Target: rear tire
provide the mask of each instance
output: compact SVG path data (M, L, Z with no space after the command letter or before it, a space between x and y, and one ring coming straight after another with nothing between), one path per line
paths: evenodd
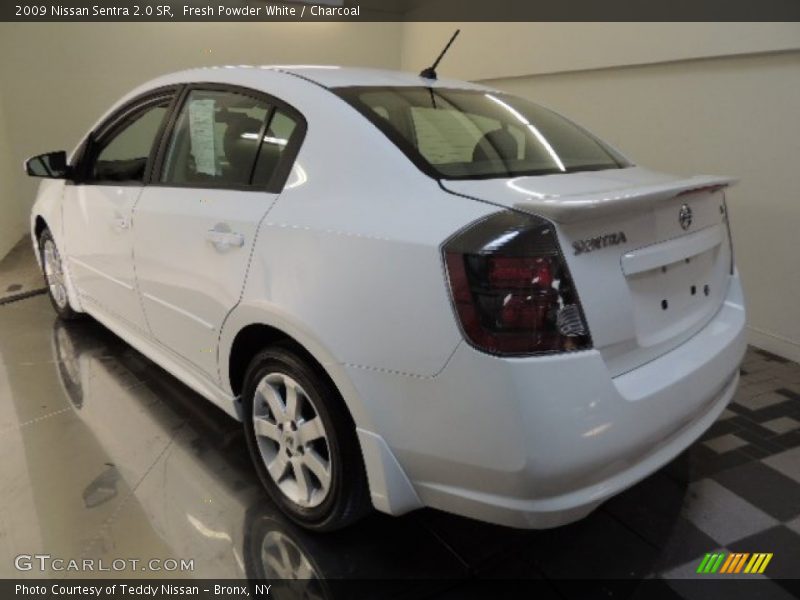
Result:
M42 267L49 297L55 311L60 319L67 321L82 318L82 313L75 312L70 305L66 283L66 273L64 272L62 260L54 239L49 229L44 229L38 240Z
M365 471L353 421L340 395L324 373L310 365L301 352L289 345L280 345L264 350L253 358L246 372L243 390L243 411L245 438L258 475L271 498L288 517L305 528L318 531L332 531L349 525L365 515L371 508Z

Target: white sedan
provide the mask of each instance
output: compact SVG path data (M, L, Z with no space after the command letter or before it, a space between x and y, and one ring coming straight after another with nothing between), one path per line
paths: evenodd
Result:
M310 529L329 530L351 523L371 508L397 515L425 506L515 527L549 527L573 521L672 460L714 423L734 394L745 345L745 311L731 246L724 195L729 180L707 176L682 178L640 168L589 132L547 109L483 86L395 72L331 67L240 67L193 70L161 77L131 92L98 121L75 151L46 153L25 163L29 174L43 178L30 224L55 310L65 320L87 313L243 424L255 468L269 495L292 518Z

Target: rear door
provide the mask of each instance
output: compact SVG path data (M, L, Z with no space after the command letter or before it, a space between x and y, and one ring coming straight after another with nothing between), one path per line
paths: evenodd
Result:
M153 181L142 193L134 212L134 250L137 279L147 320L154 338L214 378L217 374L217 344L222 323L240 298L259 225L279 194L306 130L301 115L283 103L252 91L215 86L187 87L164 142Z
M83 300L134 328L146 333L147 327L136 289L133 259L133 234L131 228L132 211L142 191L149 167L152 163L155 145L177 90L165 89L134 101L113 115L95 130L84 145L83 156L79 159L77 182L66 185L63 212L66 248L72 280Z

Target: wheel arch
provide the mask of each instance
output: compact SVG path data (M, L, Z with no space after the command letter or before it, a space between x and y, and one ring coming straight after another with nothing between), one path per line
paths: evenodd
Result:
M228 381L231 390L235 396L241 396L246 370L251 360L259 351L268 346L282 343L287 344L300 351L318 365L317 361L295 340L284 332L272 326L261 323L251 323L240 330L234 338L228 356Z
M38 242L42 233L45 229L49 229L47 222L42 215L37 214L34 219L34 236L37 242Z
M41 237L44 231L49 231L53 238L63 259L67 257L64 246L64 242L61 230L61 224L60 213L54 212L54 208L51 204L54 200L45 196L44 200L40 198L36 203L42 203L39 208L31 213L29 225L30 238L34 249L34 255L40 270L44 273L44 267L39 246ZM71 276L70 266L66 260L63 265L68 298L70 307L77 313L84 312L83 305L73 284Z
M40 214L36 214L32 219L31 228L31 239L34 250L35 258L40 269L43 269L41 254L39 248L40 239L42 234L45 230L51 230L49 225L45 218Z
M382 437L375 431L361 397L343 368L326 347L289 319L280 321L275 312L266 307L240 305L227 320L221 335L218 355L221 383L228 386L237 400L240 396L245 372L250 361L255 354L269 344L283 343L288 344L301 354L330 381L340 394L354 424L366 472L372 505L381 512L398 515L420 507L422 503L403 469ZM237 405L241 416L241 403L237 401Z
M265 307L257 305L239 305L227 319L220 336L218 361L220 381L234 397L238 397L241 393L245 372L250 361L255 354L269 345L281 343L289 345L306 358L313 367L330 380L342 397L356 425L360 427L365 425L366 414L363 410L360 399L339 363L325 346L290 317L276 312L273 307Z

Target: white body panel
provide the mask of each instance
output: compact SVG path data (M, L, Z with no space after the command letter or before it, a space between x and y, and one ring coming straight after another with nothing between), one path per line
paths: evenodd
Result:
M221 327L228 313L239 301L259 225L277 196L263 192L201 189L180 189L158 186L147 186L136 207L134 251L139 290L152 335L157 341L186 359L210 377L217 378L217 344Z
M659 468L696 439L719 415L734 391L744 347L744 310L738 277L730 273L730 253L721 192L690 191L719 179L684 180L638 168L551 176L443 183L426 176L369 121L324 87L333 85L431 85L417 76L366 70L295 69L296 76L280 68L234 68L190 71L162 78L136 90L123 101L156 87L187 82L227 83L267 92L292 105L305 116L309 128L281 194L146 186L138 200L132 200L132 229L124 243L130 245L133 288L144 310L146 331L116 316L127 301L122 293L119 307L85 303L69 289L73 308L86 310L159 364L232 415L239 416L230 358L238 333L252 324L267 325L295 340L322 366L340 391L355 422L367 470L373 505L394 515L426 505L490 521L525 527L554 526L583 516L604 500ZM500 358L479 352L465 342L453 309L442 259L442 244L461 228L507 207L552 217L595 342L593 350L541 357ZM60 221L62 183L43 185L33 219L43 218L70 259L73 246L92 256ZM625 229L626 242L600 252L572 256L572 242ZM243 246L218 251L205 236L217 225L243 236ZM677 208L688 201L696 211L692 238L677 225ZM702 299L679 297L683 285L694 278L711 289ZM654 308L668 292L674 320ZM471 83L439 81L437 86L475 88ZM109 249L124 241L104 230ZM81 270L78 281L88 292L92 281ZM106 205L106 218L115 217L115 205ZM655 276L666 266L665 280Z
M144 332L147 326L137 290L133 254L132 211L142 191L142 186L85 185L67 185L64 189L63 209L65 244L63 249L67 257L73 284L84 302L97 304L134 328Z

